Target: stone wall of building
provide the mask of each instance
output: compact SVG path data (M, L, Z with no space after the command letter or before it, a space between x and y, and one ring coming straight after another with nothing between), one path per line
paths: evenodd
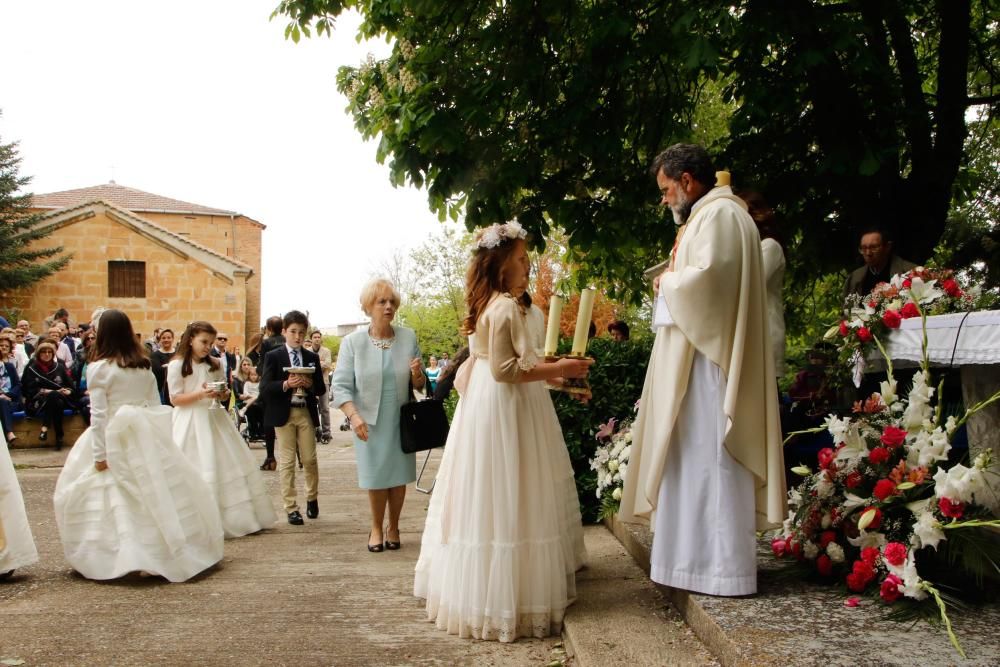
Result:
M119 308L128 314L136 331L145 338L157 327L171 327L179 335L189 321L203 319L230 334L229 347L244 348L247 317L247 291L244 278L231 280L191 257L182 257L168 245L138 233L117 221L99 209L94 216L56 228L39 246L61 245L73 258L65 269L20 294L13 301L13 305L22 304L22 317L31 321L33 331L40 334L43 320L59 307L66 308L74 321L87 321L92 311L99 306ZM141 261L146 263L146 298L108 298L108 261Z

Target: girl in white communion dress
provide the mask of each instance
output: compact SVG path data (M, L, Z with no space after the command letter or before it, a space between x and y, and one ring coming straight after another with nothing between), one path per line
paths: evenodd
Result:
M466 301L470 311L463 328L470 335L470 358L460 369L456 384L462 394L456 410L428 512L414 583L415 595L426 599L427 616L441 629L460 636L509 642L521 637L542 637L560 634L565 608L575 600L575 574L586 558L574 475L554 407L542 380L586 376L591 361L563 359L557 362L540 361L518 298L527 286L529 265L523 230L515 222L488 228L481 235L467 275Z
M57 523L66 558L74 569L89 579L107 580L138 571L162 576L173 582L185 581L220 561L223 556L223 532L219 514L209 489L196 470L174 444L171 435L171 407L161 405L149 361L135 337L132 325L125 313L114 309L101 312L87 373L87 384L91 399L91 425L74 445L58 478L54 498Z
M260 471L251 453L225 409L211 407L216 399L229 400L228 388L216 393L207 382L225 382L221 363L210 354L216 335L216 329L208 322L197 321L187 325L175 356L167 365L167 380L171 401L175 407L173 415L173 438L175 443L199 471L211 489L221 515L226 538L243 536L273 526L277 517Z

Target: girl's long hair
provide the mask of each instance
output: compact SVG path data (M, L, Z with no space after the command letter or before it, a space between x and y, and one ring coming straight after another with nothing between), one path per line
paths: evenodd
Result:
M191 345L192 339L201 333L207 333L213 336L217 334L217 330L208 321L196 321L188 324L182 336L174 356L178 358L182 359L182 376L185 377L193 373L193 349ZM211 369L215 370L220 367L221 363L216 359L210 354L200 361L209 364Z
M463 321L462 334L467 335L474 333L480 316L488 304L491 296L495 291L504 291L507 286L502 285L502 269L516 247L518 239L503 242L492 248L477 247L469 264L466 275L466 290L465 299L468 312Z
M137 339L131 321L125 313L116 309L109 309L102 312L98 325L96 339L88 351L88 361L93 362L103 359L116 362L120 368L134 368L151 369L151 363L144 346Z

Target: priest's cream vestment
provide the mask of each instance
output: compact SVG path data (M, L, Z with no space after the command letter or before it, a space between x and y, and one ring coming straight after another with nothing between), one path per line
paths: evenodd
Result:
M658 328L633 432L633 442L619 515L623 521L650 522L654 532L650 574L656 582L714 595L742 595L756 592L756 547L754 531L779 524L785 517L784 468L759 235L744 203L726 185L712 189L695 203L671 268L658 283L672 324Z

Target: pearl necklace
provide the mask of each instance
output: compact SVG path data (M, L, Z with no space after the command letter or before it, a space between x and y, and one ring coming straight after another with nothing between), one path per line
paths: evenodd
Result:
M375 338L372 334L371 328L369 326L368 335L370 341L377 349L384 350L390 349L394 341L395 336L387 338Z

